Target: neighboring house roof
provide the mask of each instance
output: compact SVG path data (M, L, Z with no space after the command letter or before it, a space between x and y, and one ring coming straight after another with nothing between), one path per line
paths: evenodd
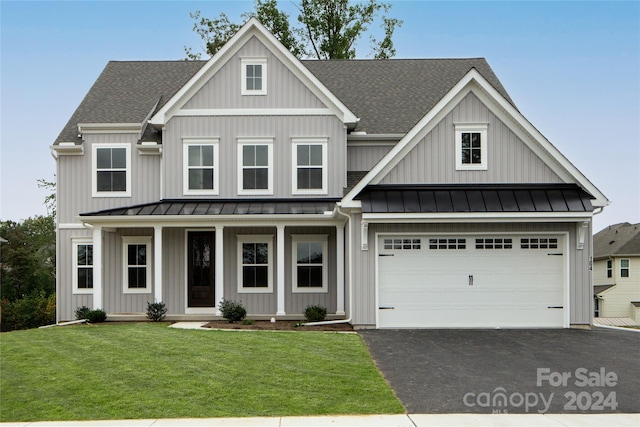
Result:
M640 256L640 224L631 224L627 222L609 226L594 235L593 241L594 247L593 251L595 259L617 256Z
M404 186L391 185L369 186L356 198L362 201L362 213L442 213L465 212L591 212L593 208L590 201L590 195L574 184L527 185L462 184L458 185L424 185Z
M605 285L594 285L593 290L594 288L594 295L597 295L615 286L614 284L609 284Z
M356 130L365 132L369 134L406 133L414 127L426 113L430 111L473 67L503 96L513 104L508 94L484 58L470 58L468 59L402 59L380 60L305 60L301 62L338 97L352 111L360 118Z

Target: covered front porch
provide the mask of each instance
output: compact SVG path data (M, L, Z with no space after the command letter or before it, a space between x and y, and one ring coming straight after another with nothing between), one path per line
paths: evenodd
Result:
M223 299L241 301L252 318L299 319L306 305L326 306L331 318L345 317L345 219L335 211L335 201L325 199L312 201L286 200L261 202L253 201L166 201L81 215L82 222L92 230L93 256L93 275L92 306L107 311L110 320L138 320L144 317L147 302L164 302L168 308L168 320L214 319L221 316L218 304Z

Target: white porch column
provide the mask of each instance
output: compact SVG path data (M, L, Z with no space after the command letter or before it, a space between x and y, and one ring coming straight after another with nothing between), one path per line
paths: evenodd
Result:
M93 309L103 309L103 304L102 295L103 291L102 286L102 267L103 263L102 256L102 227L98 226L94 226L92 239L93 249Z
M276 238L277 254L276 280L277 290L277 310L276 315L285 315L285 242L285 225L277 225L277 234Z
M214 302L216 306L216 315L221 316L222 314L220 310L219 303L224 297L224 231L224 226L216 226L215 230L215 289L214 293L216 300Z
M163 253L162 249L163 243L162 237L163 231L163 226L154 226L154 271L155 293L155 302L163 302L163 279L162 281L163 273Z
M343 224L336 226L336 236L337 278L337 308L336 315L345 315L345 261L344 238L344 232L345 228Z

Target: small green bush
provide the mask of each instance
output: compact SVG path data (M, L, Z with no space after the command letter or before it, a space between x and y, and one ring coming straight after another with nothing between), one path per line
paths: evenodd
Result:
M88 318L87 317L87 313L91 311L91 309L86 306L81 306L83 307L79 307L74 311L76 320L80 320Z
M255 320L253 319L244 319L242 323L244 325L251 325L255 324Z
M166 305L162 302L151 303L147 302L147 317L152 321L157 322L161 321L165 318L167 311Z
M1 330L4 331L33 328L55 323L55 294L47 295L45 291L37 291L32 293L14 301L10 301L7 299L2 299L1 306L2 313Z
M236 302L232 300L223 299L220 303L220 310L222 314L223 318L227 319L231 324L235 321L239 321L243 320L246 316L247 312L243 306L241 302Z
M304 312L304 316L307 321L312 322L324 321L326 317L327 313L327 309L325 307L318 305L310 305L305 308Z
M91 323L100 323L106 321L107 316L106 312L100 309L95 309L97 310L90 310L86 315L86 319Z

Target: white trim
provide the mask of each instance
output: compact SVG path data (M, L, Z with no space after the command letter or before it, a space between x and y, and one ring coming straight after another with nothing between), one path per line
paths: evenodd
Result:
M220 186L219 183L219 138L183 138L183 157L182 161L183 175L183 195L218 195ZM191 167L189 165L189 147L194 146L209 146L213 147L213 166L209 167L199 167L202 169L213 169L213 189L189 189L189 172Z
M353 124L357 123L357 117L333 94L294 56L255 18L251 18L209 61L150 119L150 123L157 125L165 125L174 114L175 110L179 109L223 67L229 59L233 57L251 37L255 37L269 48L272 54L286 66L315 95L331 109L337 117L345 123Z
M272 215L256 214L240 215L171 215L153 216L149 215L123 218L109 216L79 217L85 224L124 228L152 227L156 225L161 225L165 227L210 227L215 223L229 227L264 226L275 226L282 224L289 226L295 225L324 226L334 226L340 221L335 219L328 219L326 215L322 214L276 214Z
M310 116L323 116L336 115L331 109L325 108L230 108L228 109L181 109L176 111L173 115L174 117L225 116Z
M610 202L604 195L505 98L475 69L471 69L398 143L394 148L389 151L353 189L344 197L342 205L346 207L354 207L354 198L363 190L366 185L379 183L413 148L417 144L470 92L474 93L488 107L492 104L496 107L490 110L502 121L513 125L508 127L557 174L566 182L576 182L595 197L594 206L599 207L607 206Z
M292 249L291 247L292 260L292 293L328 293L328 259L329 255L328 248L328 235L324 234L323 235L317 234L313 235L309 234L296 234L291 235ZM322 243L322 287L311 287L307 288L298 286L297 273L298 262L297 261L297 243Z
M237 235L237 292L245 294L256 293L273 293L273 235ZM267 278L268 280L267 287L257 288L243 288L243 267L242 244L245 243L266 243L268 255L267 264Z
M150 294L152 291L152 277L154 269L153 266L153 250L151 246L152 238L151 236L122 236L122 290L124 294ZM128 245L146 245L146 262L145 266L146 272L146 279L145 288L128 288Z
M456 170L487 170L488 166L487 163L488 155L487 130L488 124L470 123L465 124L454 124L455 128L455 148ZM481 161L479 164L467 163L463 163L462 158L462 134L466 133L479 133L481 139L480 143ZM472 150L472 146L468 149Z
M246 96L256 96L267 95L267 57L240 57L241 67L241 95ZM257 65L261 66L261 89L247 89L247 74L246 72L247 66L255 66Z
M583 250L587 232L590 223L589 221L585 221L577 224L577 240L576 249L581 250Z
M154 260L153 266L154 282L154 296L155 302L163 302L163 226L154 226L153 248Z
M277 264L276 268L277 292L276 298L277 298L276 316L281 316L286 315L285 304L285 228L285 224L279 224L276 228L277 233L276 237L277 251Z
M117 134L128 133L139 134L142 129L142 123L78 123L77 126L79 134L110 134L119 133Z
M61 142L50 147L54 151L59 155L84 155L84 149L83 144L77 144L73 142Z
M472 232L375 232L375 257L374 268L375 304L374 308L375 312L375 321L376 329L380 329L379 316L379 257L380 250L379 243L380 237L387 236L456 236L481 236L485 235L498 236L517 236L519 237L538 236L558 237L564 240L563 251L564 262L563 269L563 328L569 328L571 311L570 300L570 265L571 255L569 242L570 237L568 232L547 231L523 232L488 232L484 231Z
M451 213L363 213L362 220L372 223L378 223L382 222L397 223L438 222L465 222L469 221L486 222L547 222L551 221L560 222L574 222L589 221L591 218L591 212L455 212Z
M292 169L292 195L324 195L328 194L328 137L315 138L295 137L290 140L292 140L291 171ZM316 146L320 146L322 150L322 164L320 167L322 170L322 188L318 189L298 189L297 174L299 166L297 156L297 147L301 145Z
M154 141L143 141L136 145L138 149L138 153L141 155L162 155L162 145Z
M336 303L336 315L345 315L345 247L344 243L345 225L341 224L336 226L336 254L337 264Z
M100 143L92 144L92 156L91 163L92 167L91 171L92 187L92 197L97 198L129 197L131 197L132 174L131 163L131 144L127 143L110 143L104 144ZM126 191L107 191L99 192L97 188L97 174L98 170L97 165L97 149L122 149L125 148L126 170Z
M93 294L94 290L93 288L78 288L78 281L77 272L79 267L77 253L79 245L85 245L93 247L93 239L90 237L72 237L72 284L73 294ZM93 265L93 259L92 260L91 269L93 277L94 272Z
M82 223L59 223L57 226L58 229L87 229L87 227Z
M215 272L214 293L216 308L216 315L221 316L222 312L220 311L219 302L224 299L224 225L216 225L214 235L214 245L215 249L214 264Z
M103 308L103 298L102 291L103 293L102 280L102 266L103 262L102 255L103 244L102 233L102 228L99 226L94 226L92 235L93 247L93 263L94 267L93 288L93 310Z
M273 146L274 138L267 138L263 137L259 138L246 137L237 138L237 169L238 195L273 195L273 171L274 167L273 156ZM244 168L243 161L243 146L260 146L262 145L266 145L268 150L268 166L267 164L268 178L267 189L243 189L243 172Z

